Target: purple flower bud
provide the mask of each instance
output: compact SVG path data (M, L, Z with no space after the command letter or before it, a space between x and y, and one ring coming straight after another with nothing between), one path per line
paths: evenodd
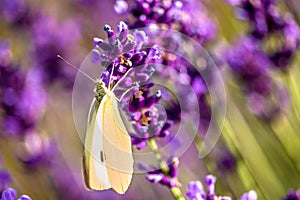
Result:
M147 180L148 180L153 183L157 183L161 181L164 177L162 174L147 174L146 176Z
M291 188L288 192L288 194L284 197L280 199L283 200L300 200L300 189L299 189L296 191L295 191L292 189Z
M193 181L189 183L187 187L188 189L187 193L186 194L187 197L192 200L194 199L201 200L205 200L206 195L205 194L202 183L199 181Z
M125 42L126 38L127 40L128 31L128 27L126 23L122 21L121 21L118 26L118 31L119 35L118 39L122 42L121 43Z
M154 46L150 48L148 56L148 59L160 59L161 57L161 55L159 49L157 45L154 45Z
M253 190L250 191L242 195L243 196L239 199L242 200L257 200L257 195L255 191Z
M10 184L12 180L10 175L7 171L3 170L0 170L0 191L2 191Z
M169 176L172 178L174 178L178 176L178 172L179 160L177 157L173 157L175 158L172 158L172 162L169 166Z
M31 198L30 197L26 195L23 195L19 197L18 200L31 200Z
M94 49L91 51L91 60L93 63L97 63L102 61L101 56L98 50Z
M127 2L124 0L116 0L116 1L114 5L114 10L119 14L123 14L127 12L128 6Z
M123 51L126 52L127 52L131 51L135 48L136 44L135 42L131 42L127 43L123 48Z
M215 187L216 177L212 175L207 175L205 178L205 182L207 186L207 190L209 195L214 195L215 193L214 194Z
M17 196L17 192L12 188L7 188L9 189L4 190L1 197L1 200L15 200L16 196Z
M227 3L233 6L236 6L241 4L241 0L226 0Z
M114 32L109 25L106 24L104 27L104 31L106 31L108 40L110 44L111 44L115 43L117 38L116 37L115 33Z

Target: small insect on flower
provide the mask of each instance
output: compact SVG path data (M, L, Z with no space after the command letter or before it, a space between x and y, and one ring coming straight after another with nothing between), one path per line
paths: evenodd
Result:
M90 108L85 141L85 148L83 158L84 177L86 186L90 189L95 190L103 190L111 188L115 190L117 193L124 194L127 190L131 182L133 171L133 160L131 144L131 139L125 127L118 110L118 101L113 92L114 88L106 87L104 83L99 79L96 83L95 93L96 94Z
M132 179L134 159L133 159L131 143L131 139L122 120L118 107L118 102L120 102L123 97L119 99L115 96L114 91L118 84L113 85L112 83L113 66L107 88L105 83L100 79L95 81L88 75L66 61L60 56L57 57L61 59L95 82L95 96L91 104L88 117L85 140L84 145L85 147L83 155L83 173L86 187L91 190L99 190L114 189L118 194L123 194L127 191ZM127 73L123 76L126 77Z

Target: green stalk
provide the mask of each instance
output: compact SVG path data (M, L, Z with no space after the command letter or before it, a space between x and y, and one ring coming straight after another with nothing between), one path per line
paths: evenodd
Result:
M148 144L152 151L154 152L156 159L159 163L159 165L165 175L169 174L168 173L168 166L166 162L163 158L158 149L158 146L156 142L153 138L152 138L148 140ZM174 188L170 188L170 191L175 200L185 200L185 198L181 190L177 187L172 187Z

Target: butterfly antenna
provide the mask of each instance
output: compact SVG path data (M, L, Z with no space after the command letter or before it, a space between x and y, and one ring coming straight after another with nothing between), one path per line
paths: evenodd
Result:
M119 83L123 81L132 70L134 68L130 68L122 77L116 84L112 90L113 91L119 84Z
M121 99L117 99L120 103L122 100L129 91L133 89L139 87L137 86L133 86L129 88L124 92L120 98Z
M96 83L96 80L95 80L90 76L81 70L77 67L66 60L60 55L57 55L57 58L61 60L71 67L75 69L84 75L91 80Z

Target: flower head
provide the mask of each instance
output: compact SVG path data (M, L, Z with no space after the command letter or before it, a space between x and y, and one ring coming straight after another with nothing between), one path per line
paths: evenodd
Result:
M162 169L152 170L151 172L151 169L147 169L147 171L149 171L146 176L146 179L151 182L154 183L158 183L162 185L166 186L170 188L177 187L181 186L177 178L178 174L178 168L179 162L178 158L174 157L171 161L169 165L167 167L167 173L165 173Z
M35 20L31 30L33 41L33 49L32 54L34 62L33 65L39 72L43 82L46 85L52 84L56 81L61 81L65 87L73 87L73 82L75 78L75 71L64 66L62 62L57 59L57 53L65 57L72 57L76 58L80 55L80 51L77 46L78 42L81 38L81 33L80 28L78 24L75 20L68 19L60 22L53 16L41 15Z
M281 200L300 200L300 189L299 189L296 191L292 189L290 189L288 193L285 197L281 198Z
M216 177L212 175L207 175L205 178L206 190L207 191L205 191L201 182L199 181L193 181L189 183L187 188L188 190L186 194L187 197L191 200L213 200L217 199L224 200L231 200L231 198L229 197L218 197L215 193L215 187Z
M168 28L176 30L180 32L196 39L200 42L203 43L212 39L213 39L216 34L216 26L212 20L208 17L203 6L195 1L186 1L182 0L166 1L155 0L151 1L143 0L136 0L134 6L130 10L130 19L134 19L133 20L130 27L135 28L152 27L157 25L163 28Z
M239 199L242 200L257 200L258 198L256 192L253 190L250 191L242 195L243 196Z

